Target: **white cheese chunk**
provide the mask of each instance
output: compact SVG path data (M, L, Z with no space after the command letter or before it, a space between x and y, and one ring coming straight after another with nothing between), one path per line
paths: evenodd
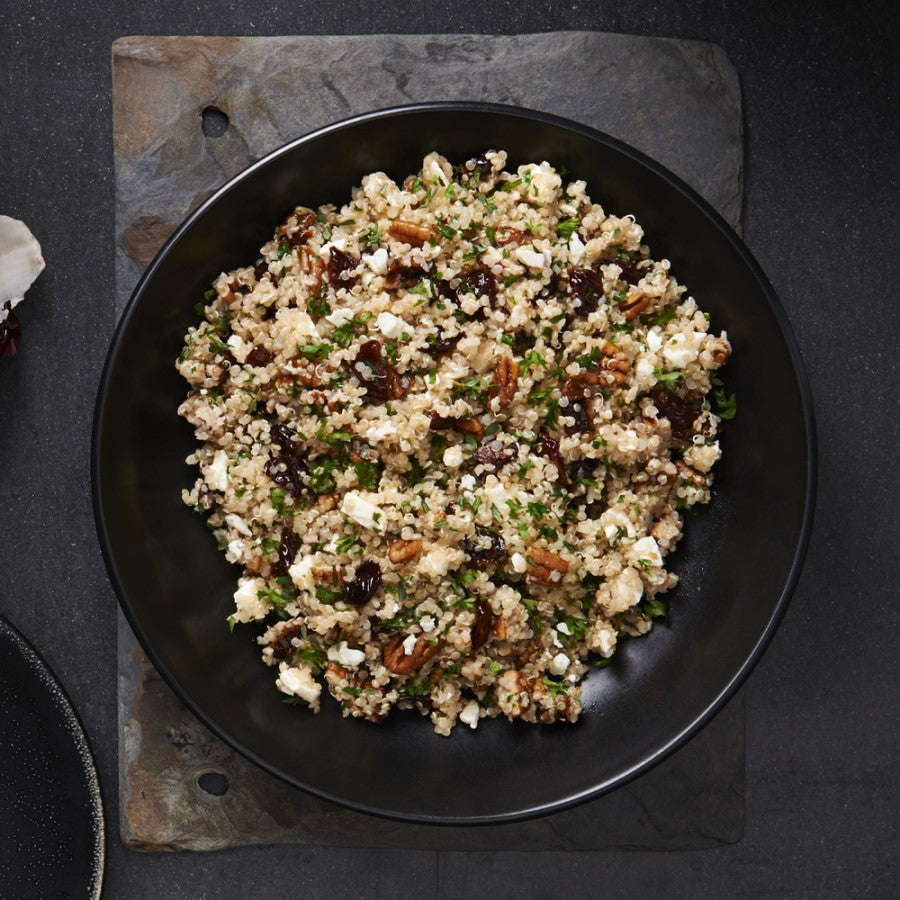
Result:
M524 573L527 568L527 559L520 553L516 552L511 555L511 564L514 571L518 573Z
M310 669L305 667L286 667L282 668L276 681L276 687L286 694L298 697L311 705L316 705L322 688L312 677Z
M376 323L378 328L384 336L392 340L400 338L404 331L409 331L406 322L402 319L389 312L382 312L377 316Z
M663 559L658 544L654 537L650 536L646 536L634 542L629 548L629 557L632 562L639 565L641 560L647 560L651 566L661 567L663 563Z
M663 350L663 356L667 363L677 369L682 369L697 358L699 351L690 345L685 335L681 333L676 333L667 341Z
M315 581L312 571L315 561L315 557L311 555L302 557L288 568L288 573L296 587L309 589L315 587Z
M364 527L373 530L380 530L378 523L381 514L378 507L358 493L352 491L345 494L341 506L341 512Z
M585 245L576 231L571 236L568 243L569 261L573 264L577 265L583 258L585 250Z
M406 637L402 643L403 650L405 655L410 655L413 653L417 640L417 635L410 635Z
M330 661L335 662L342 666L354 668L359 666L365 659L365 653L361 650L349 648L346 641L340 641L339 643L328 648L327 656Z
M222 491L226 490L228 486L228 477L227 472L228 458L227 453L223 450L218 450L214 455L213 459L207 468L206 473L206 479L209 485L213 490Z
M336 327L338 327L353 319L354 315L352 311L346 308L339 308L334 310L324 317L327 321Z
M650 329L646 335L646 341L649 349L653 352L658 351L662 345L662 337L656 329Z
M603 656L607 658L612 655L617 643L617 636L615 632L609 629L604 628L599 631L597 639L597 645L600 652Z
M236 609L235 617L237 621L245 623L263 618L271 611L264 601L259 598L258 592L266 587L263 579L241 577L238 582L238 587L234 594L234 598Z
M347 242L345 238L337 238L332 241L325 243L318 252L321 257L329 257L331 248L333 247L341 252L345 251Z
M643 595L644 589L643 582L637 570L629 566L620 573L609 580L610 596L608 607L610 614L626 611L639 602Z
M515 255L518 260L529 268L542 269L550 264L550 261L544 253L536 250L529 245L523 245L516 248Z
M471 701L461 712L459 716L460 721L469 726L473 729L477 728L480 713L479 704L475 701Z
M239 515L232 513L225 516L225 523L238 532L246 536L251 536L252 532L245 521Z
M559 653L553 657L550 663L549 670L553 675L563 675L566 671L570 662L569 657L563 653Z
M373 273L381 275L387 273L388 261L388 254L386 248L379 248L372 253L363 257L363 260Z
M434 618L426 615L420 619L419 624L423 633L428 634L435 630L436 624Z
M463 463L464 459L462 448L456 445L452 445L446 448L443 454L443 464L449 468L454 468L458 467Z
M397 435L397 428L393 421L389 419L367 429L366 434L367 440L371 442L380 442Z

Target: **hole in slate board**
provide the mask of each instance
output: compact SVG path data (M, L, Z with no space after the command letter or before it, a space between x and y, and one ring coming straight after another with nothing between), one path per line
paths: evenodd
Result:
M207 106L202 110L201 115L202 131L208 137L215 138L223 136L229 127L230 121L226 113L214 106Z
M197 779L197 783L200 788L207 793L216 796L222 796L228 791L229 785L228 777L221 773L212 771L201 774Z

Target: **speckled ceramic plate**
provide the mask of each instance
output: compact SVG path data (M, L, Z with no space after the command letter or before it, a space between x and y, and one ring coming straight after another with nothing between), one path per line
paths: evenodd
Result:
M0 896L24 898L34 897L100 898L104 864L104 816L95 764L81 724L57 678L29 643L7 621L0 617L0 816Z

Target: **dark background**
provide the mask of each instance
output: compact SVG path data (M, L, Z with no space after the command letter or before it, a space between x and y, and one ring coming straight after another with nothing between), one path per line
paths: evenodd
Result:
M898 765L897 664L897 423L896 311L897 201L896 13L885 4L570 2L551 5L463 0L457 3L207 2L152 0L121 6L106 0L89 4L30 2L0 4L0 212L24 219L41 241L48 266L20 309L25 341L17 358L0 361L0 610L31 639L61 677L85 722L100 767L109 828L106 888L109 897L249 897L272 893L294 897L491 896L495 897L896 896ZM111 331L113 302L113 195L109 45L124 34L291 34L391 32L526 32L586 29L709 40L723 45L742 77L746 129L745 239L778 290L801 344L815 395L820 437L820 487L814 533L803 577L781 629L747 687L747 815L744 839L733 847L688 853L469 854L269 847L209 854L142 855L123 850L117 838L115 604L98 550L89 498L89 435L95 390Z

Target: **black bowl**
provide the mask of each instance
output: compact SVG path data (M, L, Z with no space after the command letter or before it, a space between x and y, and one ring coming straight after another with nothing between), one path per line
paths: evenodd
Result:
M230 181L186 220L150 265L119 324L101 381L94 424L92 469L96 519L106 564L125 614L154 664L189 708L226 742L271 773L316 795L365 812L431 823L486 823L548 813L608 791L663 758L703 726L744 680L770 640L797 580L810 529L815 479L814 428L810 395L798 349L782 307L760 268L731 228L691 189L652 160L602 133L559 118L516 108L478 104L427 104L366 114L320 130L274 151ZM460 162L490 147L505 148L513 165L546 159L587 181L590 195L612 212L633 213L645 229L654 257L669 257L677 276L733 340L735 354L724 375L738 399L738 416L728 430L712 505L690 523L673 565L683 583L669 595L670 621L640 641L625 642L611 666L588 677L581 723L542 728L495 720L441 739L418 714L394 714L382 727L343 718L327 697L318 717L283 703L244 628L231 635L225 624L238 571L227 563L202 523L179 499L194 473L183 461L196 445L190 428L175 412L187 389L173 367L197 299L221 270L248 263L292 207L343 201L364 174L381 169L398 179L419 168L422 157L433 148Z

